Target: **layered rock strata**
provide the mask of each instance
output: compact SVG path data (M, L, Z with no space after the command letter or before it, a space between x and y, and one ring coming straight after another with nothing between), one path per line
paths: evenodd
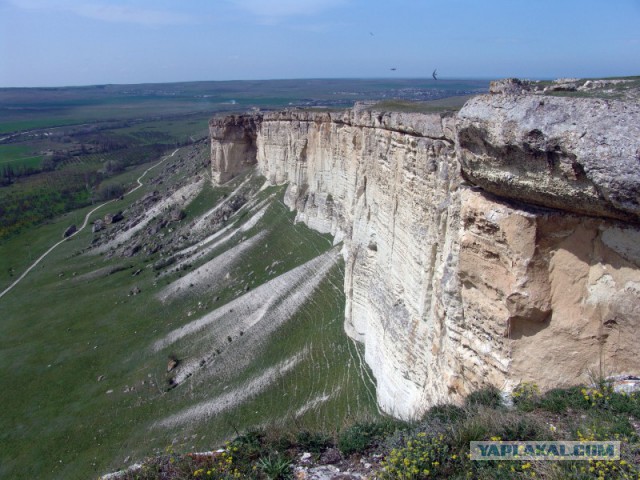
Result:
M214 183L219 184L224 183L256 162L256 146L257 128L261 119L260 115L252 116L237 115L225 117L224 121L210 122L212 173Z
M376 378L378 402L383 410L400 418L418 418L430 405L458 399L487 382L507 390L522 381L534 381L544 388L584 381L588 375L640 372L640 348L633 335L640 323L639 136L636 131L640 115L637 106L610 101L501 94L474 98L456 116L373 112L357 109L339 113L293 111L211 120L213 181L222 182L253 165L273 184L289 183L284 201L297 212L297 219L344 242L346 311L345 328L349 335L365 344L365 358Z

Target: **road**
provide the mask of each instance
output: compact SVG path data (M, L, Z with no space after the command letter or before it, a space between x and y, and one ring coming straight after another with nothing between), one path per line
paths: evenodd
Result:
M24 279L28 273L32 270L48 255L61 244L72 238L83 230L87 225L92 214L106 205L115 201L115 198L97 206L87 213L81 226L78 230L71 235L61 240L52 246L45 252L32 264L8 287L4 291L0 292L0 298L1 298L10 291ZM137 180L138 186L126 193L125 197L133 193L143 186L142 180L148 172L176 154L181 149L177 148L171 155L164 156L161 160L144 171Z

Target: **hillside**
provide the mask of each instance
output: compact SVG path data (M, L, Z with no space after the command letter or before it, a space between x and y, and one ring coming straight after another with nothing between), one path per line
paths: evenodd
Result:
M361 360L362 348L343 334L344 297L340 287L345 265L329 238L294 222L294 216L282 202L284 188L265 186L265 179L251 172L217 188L211 186L207 143L200 143L168 156L143 179L143 188L94 212L91 226L58 247L2 300L1 347L4 356L0 374L6 387L0 395L4 410L0 475L4 478L88 478L126 464L125 460L163 451L169 444L178 449L203 449L228 439L250 426L268 423L334 430L350 418L377 414L373 382ZM22 271L37 252L72 224L80 225L88 207L15 237L1 246L2 289L10 282L9 270Z

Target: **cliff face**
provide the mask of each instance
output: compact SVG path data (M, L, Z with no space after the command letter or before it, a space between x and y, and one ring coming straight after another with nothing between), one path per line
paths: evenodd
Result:
M224 183L251 165L255 163L256 149L257 126L260 121L261 116L241 115L225 117L224 121L210 122L212 173L214 183Z
M365 344L365 358L376 378L378 401L383 410L402 418L418 417L431 405L456 399L488 382L506 390L521 381L534 381L544 388L584 380L590 369L608 374L640 371L639 348L634 341L634 331L640 323L640 232L638 228L638 136L633 129L640 115L619 103L527 96L493 95L472 99L457 116L376 113L356 109L341 113L284 112L266 114L262 117L215 119L211 122L213 181L222 182L253 163L271 183L288 183L285 202L297 212L297 219L320 231L334 233L336 242L344 241L346 310L344 327L349 335ZM595 122L596 113L618 121ZM575 113L561 102L579 102ZM619 119L634 114L635 123ZM558 118L559 112L568 112L573 116Z

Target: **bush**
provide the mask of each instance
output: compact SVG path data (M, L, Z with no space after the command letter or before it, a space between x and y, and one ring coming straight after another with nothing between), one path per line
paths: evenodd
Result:
M301 430L296 435L296 442L299 448L307 452L318 453L332 445L331 439L322 433L312 432L305 430Z
M483 406L491 408L499 408L503 406L501 393L500 390L493 386L489 386L473 392L466 397L465 404L469 407Z
M255 460L260 457L265 455L269 452L264 448L263 441L265 437L265 433L261 430L253 429L248 431L238 437L233 441L232 445L240 452L242 456L249 460Z
M624 414L629 414L633 416L637 419L640 419L640 392L636 392L631 394L615 393L610 394L609 407L613 412Z
M98 186L95 193L96 200L101 201L106 201L114 198L118 198L126 192L126 188L122 185L116 184L107 184L103 183Z
M270 455L269 456L260 458L257 464L258 468L263 472L267 479L272 480L277 480L288 479L292 477L291 461L279 454Z
M540 421L533 417L527 416L516 416L506 416L496 430L495 434L502 439L509 441L551 440L552 436L548 427Z
M514 403L518 409L525 412L529 412L535 409L538 403L540 394L539 387L534 383L524 382L515 387L512 393L512 396Z
M430 477L447 478L455 471L455 464L459 463L458 455L452 454L450 446L446 443L444 435L439 435L435 437L429 437L426 433L421 432L407 442L405 447L392 450L382 463L383 469L381 479L418 479Z
M548 391L539 399L538 404L539 408L555 413L561 413L569 409L583 410L589 408L589 403L585 400L584 396L581 392L581 388L577 386L563 389L553 389Z
M464 420L452 426L450 435L452 440L452 444L459 449L468 449L470 441L481 441L489 438L494 430L494 420L493 416L494 412L491 411L486 414L480 413L470 416Z
M468 413L462 408L452 404L440 404L442 405L437 405L430 408L425 415L424 420L426 421L430 419L436 419L447 423L456 422L465 418Z
M344 455L350 455L354 453L363 452L369 448L381 442L387 436L393 433L400 427L404 425L396 421L388 420L383 421L360 423L356 423L342 431L339 435L338 442L338 447Z
M367 426L369 425L355 424L340 433L338 441L338 447L344 455L350 455L359 452L363 452L370 447L375 437L374 431Z
M629 421L628 417L624 415L617 415L610 412L592 411L575 426L575 437L580 440L618 440L626 442L632 441L637 442L638 436L634 428Z

